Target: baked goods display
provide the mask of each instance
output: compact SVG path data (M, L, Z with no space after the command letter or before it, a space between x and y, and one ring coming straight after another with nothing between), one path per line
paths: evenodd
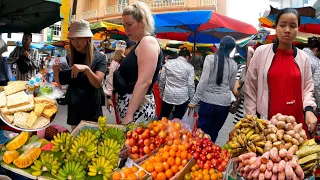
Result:
M48 125L51 121L58 110L57 105L55 100L44 97L34 97L34 95L28 95L26 92L26 83L22 81L16 81L12 82L3 88L3 91L0 92L0 110L2 118L7 124L22 130L36 130L44 127Z

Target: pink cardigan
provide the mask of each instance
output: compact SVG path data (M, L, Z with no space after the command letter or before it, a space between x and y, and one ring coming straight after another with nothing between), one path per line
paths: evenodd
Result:
M275 44L270 44L266 45L263 45L257 48L251 60L247 73L245 83L245 90L244 113L252 115L260 114L260 118L266 119L268 118L269 96L269 90L267 78L267 75L276 51L277 45ZM313 96L314 86L309 58L301 49L294 48L295 61L299 67L301 73L302 81L303 103L304 110L315 110L316 106L315 99Z
M113 86L113 77L114 71L118 69L120 66L121 65L117 62L113 60L112 61L109 68L109 74L107 78L106 79L104 91L107 96L112 96L112 93L114 89Z

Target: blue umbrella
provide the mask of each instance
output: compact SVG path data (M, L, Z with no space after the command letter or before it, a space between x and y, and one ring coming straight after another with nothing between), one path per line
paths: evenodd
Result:
M34 49L49 50L55 49L55 46L51 45L47 45L46 43L42 42L38 43L32 43L31 42L30 47ZM14 43L20 46L22 46L22 42L21 41L17 41Z
M155 33L158 38L192 42L195 43L219 43L224 36L229 35L237 39L241 39L257 33L259 32L251 25L231 18L211 11L189 11L187 12L179 12L159 14L154 15L156 28Z

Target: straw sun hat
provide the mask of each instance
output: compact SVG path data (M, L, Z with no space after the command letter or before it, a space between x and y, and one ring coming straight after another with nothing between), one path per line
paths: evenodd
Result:
M93 35L90 29L90 25L87 21L83 20L74 20L76 21L72 21L70 27L68 34L68 38L81 37L93 37Z

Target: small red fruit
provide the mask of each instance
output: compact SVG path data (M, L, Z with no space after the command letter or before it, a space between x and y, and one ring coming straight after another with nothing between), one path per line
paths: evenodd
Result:
M151 145L149 146L151 151L152 151L157 147L153 144L149 144Z
M143 140L144 139L148 139L149 137L149 135L145 132L143 132L141 136Z
M206 161L207 159L205 155L203 155L200 157L201 161Z
M200 155L198 152L195 152L193 155L195 159L199 159Z
M139 139L137 144L138 144L139 147L143 147L144 145L144 140L143 139Z
M131 149L131 154L138 154L139 150L138 146L133 146Z
M128 139L132 137L132 131L128 131L126 134L126 138Z
M136 140L138 140L139 136L138 133L134 132L132 134L132 138Z
M132 138L130 139L129 140L128 146L129 145L131 147L135 146L136 144L136 140Z
M157 134L154 130L150 130L150 135L151 137L155 137Z
M136 130L139 135L143 133L144 131L142 127L138 127Z
M153 143L155 142L155 138L154 137L150 137L150 142Z
M149 146L151 143L149 139L145 139L144 142L144 144L145 146Z
M148 146L144 146L143 150L145 154L149 154L151 151L150 147Z

